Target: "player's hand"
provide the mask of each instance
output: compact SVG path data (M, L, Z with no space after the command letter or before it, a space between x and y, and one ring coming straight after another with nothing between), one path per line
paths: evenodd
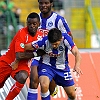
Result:
M79 74L79 76L83 74L82 69L81 71L80 67L76 67L76 65L73 70L73 72L76 72L77 77Z
M15 61L11 63L12 70L16 70L18 67L18 63L19 62Z
M42 56L47 53L43 50L41 49L39 49L36 51L37 55L38 56Z

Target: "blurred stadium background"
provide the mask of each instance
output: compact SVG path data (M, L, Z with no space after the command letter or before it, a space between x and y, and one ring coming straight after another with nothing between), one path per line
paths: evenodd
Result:
M68 23L73 35L74 39L75 42L79 49L90 49L87 51L84 52L90 52L92 49L94 53L95 51L99 51L100 45L100 0L54 0L54 5L53 10L65 17ZM0 51L4 52L1 50L7 50L7 48L9 45L9 44L13 37L16 33L18 29L16 23L16 21L13 22L14 29L7 27L11 24L9 21L2 23L1 21L4 21L1 19L0 18ZM11 0L15 2L17 6L21 9L21 13L20 18L21 25L26 26L26 18L29 13L34 11L35 12L39 13L38 4L38 0ZM3 100L5 94L6 96L7 94L9 89L7 85L9 83L11 87L12 82L13 84L14 82L14 80L10 78L11 79L7 81L4 88L0 90L0 100ZM24 100L26 97L26 93L27 89L26 85L20 94L20 95L16 97L16 100ZM12 16L7 15L8 19ZM86 99L76 99L79 100L88 100ZM15 18L13 15L13 19L15 20ZM90 99L93 100L98 100L96 99ZM2 32L3 30L4 34ZM89 60L91 58L90 56ZM100 86L100 81L99 84ZM58 99L61 100L63 99ZM89 53L88 55L90 55ZM92 61L91 63L93 63ZM6 89L8 88L8 90ZM64 98L63 100L65 100ZM1 1L3 0L0 0ZM98 60L98 57L97 58ZM7 93L6 91L7 90ZM24 99L21 99L22 98ZM100 98L98 99L99 100Z
M74 37L74 40L78 47L81 48L99 48L100 46L100 36L99 38L100 30L100 12L99 14L100 8L100 0L55 0L53 10L57 12L65 17L68 23ZM38 4L37 0L26 0L22 1L18 0L11 0L14 1L17 6L21 9L20 21L23 26L27 25L26 24L26 18L29 13L34 11L38 13L39 13ZM4 32L6 32L6 35L0 33L0 45L0 50L4 49L8 49L7 48L12 38L16 33L16 32L18 29L16 28L16 24L15 22L13 23L15 31L11 32L9 29L4 27L11 24L10 23L8 19L8 22L4 22L7 24L3 24L0 22L0 26L1 26L4 28L1 28L0 27L0 32L3 29ZM62 2L58 4L59 2L58 1ZM9 15L8 17L10 17ZM3 25L5 26L3 27Z

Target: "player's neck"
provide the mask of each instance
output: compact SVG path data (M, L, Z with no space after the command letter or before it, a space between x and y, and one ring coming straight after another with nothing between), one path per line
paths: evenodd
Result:
M49 12L44 14L42 12L42 17L44 18L48 18L52 13L52 11Z

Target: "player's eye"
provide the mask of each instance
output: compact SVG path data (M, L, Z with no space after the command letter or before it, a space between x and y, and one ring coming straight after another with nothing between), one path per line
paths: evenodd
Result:
M49 2L45 2L46 5L50 3Z
M31 23L28 23L26 24L31 25Z
M37 25L37 23L33 23L33 25Z

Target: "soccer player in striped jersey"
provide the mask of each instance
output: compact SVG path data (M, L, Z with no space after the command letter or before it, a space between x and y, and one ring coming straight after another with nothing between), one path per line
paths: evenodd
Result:
M47 36L49 30L53 28L57 28L62 32L68 34L73 38L73 37L70 30L69 26L65 18L59 15L55 12L52 11L53 4L53 0L38 0L40 12L39 14L40 18L40 24L39 29L43 34L43 36ZM29 88L28 93L28 100L32 100L33 98L34 97L35 97L34 100L38 100L36 98L38 97L36 96L38 91L37 92L38 84L38 76L37 69L37 65L36 63L32 65L31 70L31 77L30 77L31 79ZM54 88L56 89L54 90L58 89L54 87L56 87L55 81L54 83L53 79L50 85L50 91L52 92L50 92L52 96L58 92L53 90L55 89ZM31 61L33 62L34 61L35 63L35 60Z
M57 85L59 85L63 87L65 91L68 96L68 100L75 100L76 96L75 91L74 81L71 74L69 65L68 56L68 48L71 51L75 58L75 64L73 70L75 72L79 75L83 74L80 68L81 58L81 56L77 47L70 36L68 34L62 33L61 32L59 29L55 28L54 28L49 31L48 36L46 36L42 39L36 42L29 43L25 45L25 49L27 50L31 50L40 49L44 50L47 53L41 58L43 58L41 64L39 64L38 68L39 80L41 88L41 96L42 100L51 100L50 98L49 85L51 80L52 80L53 78Z
M44 36L48 34L48 30L52 29L53 28L58 28L61 32L66 33L68 33L72 38L72 35L68 24L65 18L59 15L55 12L54 12L51 10L53 5L53 0L38 0L39 4L39 8L41 12L39 13L40 19L40 23L41 23L39 28L41 32L42 31L44 34Z

